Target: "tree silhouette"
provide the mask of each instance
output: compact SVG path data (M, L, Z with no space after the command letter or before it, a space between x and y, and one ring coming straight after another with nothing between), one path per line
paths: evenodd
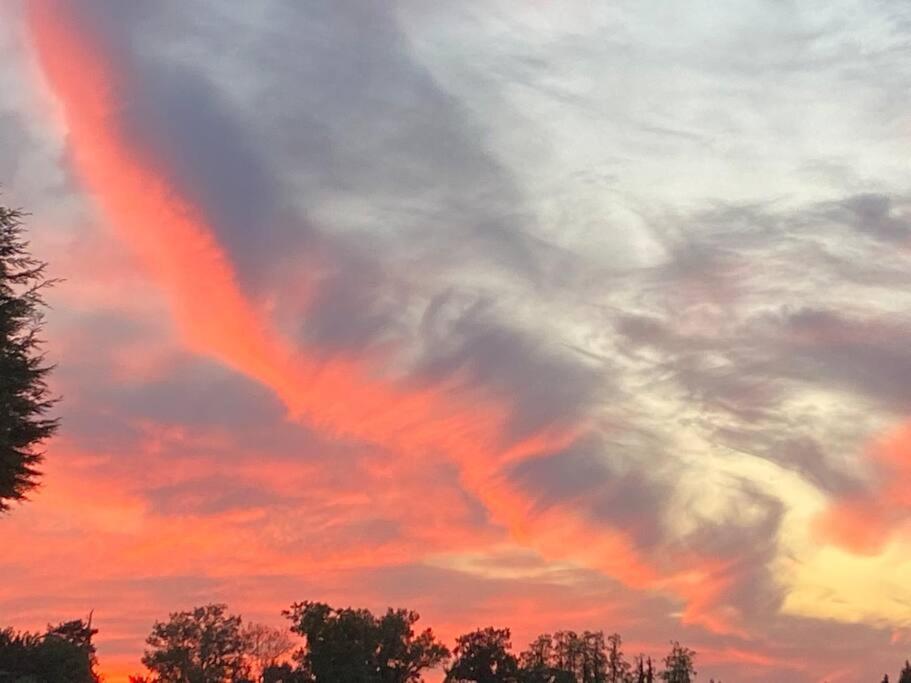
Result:
M602 631L593 632L585 631L581 637L581 683L599 683L616 680L610 677L611 664L605 650L605 641ZM624 664L621 658L613 663L618 672L622 670ZM617 678L618 683L628 683L621 679Z
M90 669L94 670L97 663L96 649L92 641L93 637L99 632L91 627L91 613L87 621L75 620L64 622L53 628L49 627L45 639L58 639L76 647L87 658Z
M622 649L622 639L619 633L615 633L608 636L607 653L607 667L606 671L607 675L605 680L609 683L628 683L631 673L631 665L624 659Z
M335 609L323 603L303 602L294 604L283 614L292 621L291 630L307 639L304 647L295 656L299 664L298 672L309 676L317 683L344 681L351 683L414 683L422 680L421 673L446 661L449 655L448 649L437 640L429 628L416 635L413 627L420 617L415 611L389 609L386 614L377 619L369 610Z
M143 661L153 675L129 677L131 683L421 683L424 671L442 666L450 659L449 650L438 641L429 627L417 633L418 613L406 609L388 610L378 618L367 609L337 608L318 602L300 602L281 613L292 621L290 631L303 637L303 645L293 656L293 662L279 661L293 646L286 632L258 624L244 625L240 616L229 615L225 605L215 604L171 614L168 621L155 623ZM695 652L673 640L662 671L656 674L651 657L639 654L630 665L623 656L621 635L614 633L605 639L602 631L564 631L539 635L518 658L513 655L509 628L486 627L458 636L444 683L655 683L657 678L667 683L693 683ZM48 627L44 635L0 629L0 683L99 683L93 638L97 632L92 626L90 621L75 620ZM911 683L911 663L906 660L897 683ZM889 675L882 676L881 683L890 683ZM720 679L710 678L708 683L721 683Z
M641 654L635 659L635 670L630 679L635 683L654 683L655 679L655 674L651 656L647 658Z
M21 212L0 206L0 379L0 508L0 512L8 510L11 502L25 499L29 491L37 486L43 454L38 447L57 430L58 420L45 417L55 402L47 389L46 378L51 368L45 361L39 336L43 321L43 290L54 283L45 277L46 264L32 257L25 239Z
M261 679L262 683L310 683L314 680L307 673L295 670L290 664L285 663L280 665L273 665L266 668L262 673Z
M454 661L446 676L447 683L473 682L478 683L504 683L517 681L518 663L516 658L511 652L510 629L497 629L489 627L459 636L453 652Z
M572 673L576 680L580 679L581 670L582 648L582 643L577 633L573 631L559 631L554 634L553 665L555 669Z
M541 634L519 656L520 669L519 676L522 683L575 683L575 677L569 672L557 670L555 666L555 650L553 638L550 634Z
M520 655L519 660L521 668L526 671L540 670L543 671L551 667L554 655L553 637L549 634L541 634L529 646L527 650L523 651Z
M672 647L671 652L664 658L665 669L660 675L662 679L668 683L691 683L696 674L694 667L694 662L695 652L688 648L682 646L676 641L672 641Z
M256 679L262 677L264 671L270 667L278 665L280 659L292 651L294 647L294 642L287 631L252 622L244 627L242 632L245 653L252 676Z
M585 631L580 635L574 631L560 631L553 634L543 634L537 637L520 656L520 679L525 683L604 683L609 680L610 663L605 644L603 632ZM617 652L620 657L614 661L617 672L628 670L629 665L622 661L622 653ZM625 683L624 679L616 679Z
M402 609L388 609L386 614L376 620L379 635L380 647L377 657L380 679L384 683L408 683L422 680L421 675L422 671L439 665L448 660L450 654L448 648L438 641L430 628L424 629L421 633L416 635L413 627L420 618L418 612Z
M234 682L246 679L250 670L246 659L246 645L241 627L243 622L239 616L226 614L227 606L222 604L211 604L189 611L172 613L167 622L156 622L146 642L149 647L142 658L142 663L163 682L198 683L215 683Z
M45 634L17 633L12 629L0 630L0 682L17 682L27 683L49 681L72 683L99 683L100 679L94 670L96 665L95 649L92 639L97 632L88 623L78 620L63 623L55 627L49 626Z

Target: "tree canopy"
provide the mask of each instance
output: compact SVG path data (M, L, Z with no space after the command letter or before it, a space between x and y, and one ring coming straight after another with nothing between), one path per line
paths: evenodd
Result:
M242 630L242 621L239 616L226 614L227 606L222 604L211 604L188 611L172 613L168 621L155 623L147 641L148 648L142 659L143 664L164 683L220 683L245 680L249 672L246 645Z
M664 658L665 668L661 674L661 678L668 683L690 683L695 678L696 674L694 667L695 652L688 648L681 646L679 642L673 640L671 652Z
M413 627L419 619L417 612L401 609L389 609L382 617L375 617L369 610L347 608L337 609L320 602L303 602L294 604L284 614L292 623L291 630L305 639L305 645L296 655L300 670L317 683L343 680L352 683L414 683L422 680L421 674L424 670L438 666L448 658L449 650L438 641L429 627L417 634Z
M478 683L496 683L500 681L516 681L518 674L518 659L511 653L510 629L499 629L487 627L458 637L453 651L454 662L447 672L446 683L460 683L464 681L470 681Z
M75 620L48 627L44 634L17 632L10 628L0 631L0 683L100 683L100 679L94 670L97 664L94 645L92 639L97 632L87 621Z
M627 661L619 633L605 637L601 631L561 631L537 636L518 656L513 652L510 628L483 627L456 637L452 653L428 628L416 629L420 615L407 609L389 609L378 617L367 609L335 608L321 602L296 602L282 614L292 622L288 631L256 623L244 623L240 615L230 614L224 604L210 604L170 614L167 621L155 623L147 640L148 647L142 660L151 674L130 676L132 683L422 683L432 670L445 671L445 683L655 683L659 680L672 683L694 683L696 652L674 640L660 667L643 653ZM100 683L93 638L97 632L88 621L76 620L49 627L43 634L0 629L0 683ZM897 681L911 683L911 665L906 662ZM720 683L720 679L711 678L708 683ZM889 683L888 674L880 682Z

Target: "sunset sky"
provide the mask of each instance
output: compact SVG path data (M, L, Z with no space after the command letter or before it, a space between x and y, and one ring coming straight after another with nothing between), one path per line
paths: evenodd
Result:
M41 490L0 520L0 624L33 629L94 612L101 666L111 683L140 672L143 641L156 618L208 602L224 602L248 619L279 626L291 601L311 599L347 606L414 608L446 640L478 626L511 626L517 651L541 631L571 628L622 632L628 653L664 654L672 638L696 649L700 680L796 683L875 681L911 656L911 9L907 0L623 0L307 1L295 2L36 0L0 3L0 204L26 208L32 249L62 281L51 293L45 334L63 426L48 448Z

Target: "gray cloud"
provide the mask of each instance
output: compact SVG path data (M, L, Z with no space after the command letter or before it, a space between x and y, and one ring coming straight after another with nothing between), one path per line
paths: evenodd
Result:
M199 29L198 9L174 3L153 7L134 2L111 4L86 0L84 7L83 25L117 65L120 73L118 123L145 161L167 177L206 216L246 283L262 286L264 279L276 262L300 249L312 232L304 220L289 221L279 178L265 158L262 142L251 134L243 113L231 105L203 69L169 59L166 51L190 37L188 30Z
M609 381L603 367L594 366L511 325L507 316L490 299L461 297L453 292L446 292L434 298L424 312L421 325L421 340L424 350L415 373L424 380L435 381L454 376L470 386L487 386L497 395L511 403L513 410L509 433L512 438L548 427L566 425L590 412L604 396L610 393Z
M668 260L643 272L647 287L635 306L640 312L621 310L609 319L617 335L615 349L633 361L636 371L668 395L702 410L696 422L718 443L768 459L797 472L828 491L846 491L858 486L844 466L843 454L864 432L863 420L851 436L841 424L828 436L820 429L819 416L784 411L782 406L795 397L812 391L852 397L855 412L867 415L871 403L899 416L908 410L911 358L902 345L910 320L895 312L884 287L892 287L903 256L890 246L905 228L888 197L854 196L790 210L771 206L725 207L675 219L679 237L668 237L666 226L660 228L670 246ZM876 241L864 241L864 234L875 235Z
M771 339L769 343L778 343L782 354L788 361L784 368L794 376L807 383L829 384L865 396L891 410L903 415L911 406L911 355L903 342L911 329L911 320L903 320L894 315L874 312L864 315L847 316L831 310L803 309L782 314L778 329L772 329L780 335Z
M319 354L350 353L369 358L379 346L398 354L382 371L403 372L406 383L444 383L458 377L465 396L494 395L512 409L505 440L592 418L600 429L560 453L550 453L515 466L504 473L539 509L565 505L599 526L623 529L651 557L664 564L695 555L718 559L729 585L721 607L731 607L776 639L775 652L803 653L793 645L802 622L778 616L782 589L769 572L788 501L772 496L763 483L731 477L729 487L694 493L711 501L733 500L758 512L748 519L722 515L720 522L693 515L697 528L676 538L668 512L691 513L673 500L678 478L707 469L705 454L763 459L800 476L823 493L845 495L863 487L855 457L870 434L870 425L911 409L911 354L905 348L910 322L902 292L911 284L903 247L910 229L907 199L885 190L858 194L852 187L828 201L785 198L751 202L701 200L703 210L662 207L658 202L638 215L650 244L635 264L540 228L540 197L525 196L529 169L510 167L489 144L495 127L438 80L400 22L397 6L327 1L250 5L85 2L85 24L101 37L127 77L120 123L145 157L162 170L206 215L253 296L275 301L281 328ZM574 106L596 121L630 131L638 148L610 147L607 169L556 167L559 190L581 178L608 177L620 205L637 160L680 150L728 163L774 153L775 126L784 125L765 101L739 118L727 108L741 86L749 102L782 73L800 73L769 102L787 102L786 119L804 104L790 98L814 69L845 70L845 80L870 73L853 51L845 60L815 49L826 32L819 26L789 30L774 50L766 40L793 16L785 7L747 41L734 60L719 57L744 35L744 20L736 18L738 31L713 30L710 50L692 55L671 40L649 56L647 75L680 57L685 76L703 68L722 84L678 78L666 89L635 86L613 88L611 61L577 50L575 37L552 38L542 29L540 50L559 48L551 60L530 48L502 72L526 89L579 74L579 83L549 84L555 116ZM79 398L64 409L68 436L82 447L127 452L141 438L140 421L232 433L232 449L256 448L294 458L337 459L337 473L378 454L346 443L334 447L299 425L289 425L277 400L256 384L194 356L175 359L170 372L153 380L117 381L106 376L106 359L90 353L103 340L108 345L137 341L144 330L122 330L110 321L84 320L83 356L76 370L61 362L60 380ZM307 510L307 497L276 501L265 489L217 476L147 487L146 498L162 514L210 514L268 503ZM387 568L371 577L384 595L447 604L446 591L494 596L504 587L424 567ZM362 519L342 531L351 542L396 540L404 531L390 519ZM553 134L553 161L586 149L590 142L564 121ZM635 598L648 618L671 627L669 599ZM573 579L598 598L617 587L606 577L580 571ZM868 650L877 647L876 634L851 627L824 629L830 638L856 635ZM583 216L606 234L604 251L613 248L613 216ZM635 30L609 46L618 61L626 42L642 50ZM772 132L739 148L739 137L767 126ZM645 34L664 24L664 14L648 13ZM560 597L560 590L531 583L517 587ZM703 107L689 91L723 95ZM0 130L16 131L20 122L0 118ZM600 89L611 102L586 102ZM651 98L631 105L641 87ZM572 202L572 192L557 195L556 202ZM189 447L167 458L195 455ZM478 525L487 521L475 500Z
M127 3L113 10L102 3L87 3L86 19L126 75L121 124L143 152L203 209L246 284L265 290L292 310L301 310L304 286L316 286L306 319L288 323L320 351L363 350L378 342L408 338L413 310L452 286L452 273L465 266L502 270L504 277L522 277L537 285L565 280L573 257L528 232L534 223L508 173L483 146L483 130L456 99L445 93L413 55L391 9L365 3L320 2L301 5L268 4L250 21L261 22L260 30L235 40L210 18L215 8L174 3L152 8ZM345 210L327 219L321 207L328 202L370 204L355 233ZM251 87L257 94L247 110L237 104ZM228 58L186 60L187 52ZM221 16L229 24L245 14ZM308 271L307 283L300 283L300 269ZM222 90L235 90L233 101Z
M897 211L892 198L881 194L862 194L846 198L832 207L830 216L835 219L847 222L858 230L879 239L890 242L906 242L911 234L911 215L906 211Z
M586 512L591 520L629 533L642 548L652 548L667 536L661 518L663 511L662 501L668 498L671 488L662 471L650 471L639 462L634 470L630 468L630 463L636 462L629 452L631 444L613 444L591 437L574 444L566 450L523 461L512 468L508 475L535 503L539 510L555 506L569 506ZM654 464L658 459L653 445L648 461Z

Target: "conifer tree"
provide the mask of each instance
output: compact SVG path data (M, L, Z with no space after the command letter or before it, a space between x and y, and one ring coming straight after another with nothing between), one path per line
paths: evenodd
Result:
M46 264L30 255L24 235L23 214L19 211L0 206L0 512L8 510L11 502L23 500L37 485L40 474L39 467L43 457L40 445L56 431L58 420L46 416L56 401L50 396L46 381L50 369L41 350L42 341L39 336L42 327L44 303L42 296L44 289L54 283L45 277Z

